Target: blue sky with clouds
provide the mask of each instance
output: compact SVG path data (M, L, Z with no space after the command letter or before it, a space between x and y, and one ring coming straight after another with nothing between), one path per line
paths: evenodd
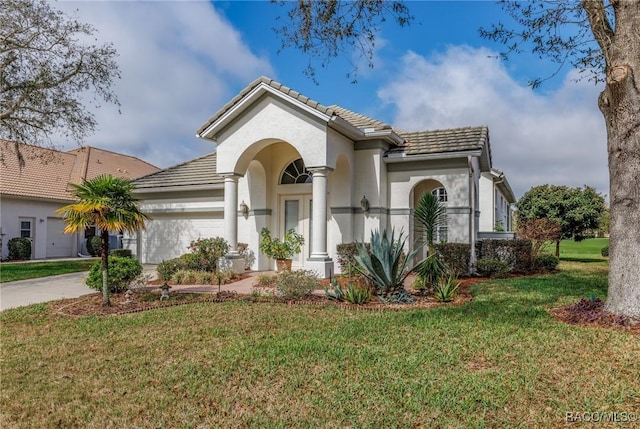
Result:
M507 63L495 57L502 47L479 38L477 28L508 20L496 4L485 1L407 2L416 22L404 29L387 22L382 26L376 48L374 69L361 67L356 85L345 76L351 69L346 59L335 59L326 70L318 69L318 86L301 73L309 59L290 48L279 54L280 42L272 30L284 9L268 2L202 1L129 2L125 1L87 2L62 1L55 5L97 28L99 41L111 41L118 50L122 76L116 87L122 105L120 109L106 105L95 112L100 128L85 143L136 156L165 168L215 150L212 144L195 138L195 129L244 87L260 75L267 75L323 104L336 104L410 130L489 125L494 166L504 170L518 198L532 186L547 183L574 186L589 185L608 195L608 179L605 124L596 104L600 87L590 82L575 82L576 71L566 68L535 91L527 86L528 79L554 74L555 66L532 55L515 56ZM74 148L76 143L58 142L61 147Z

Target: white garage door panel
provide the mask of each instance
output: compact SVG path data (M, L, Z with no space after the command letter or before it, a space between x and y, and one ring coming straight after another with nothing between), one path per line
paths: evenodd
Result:
M189 252L188 245L198 238L223 237L223 214L192 214L168 216L154 216L141 235L142 241L142 263L159 263L165 260L172 259Z
M63 220L59 218L47 217L47 246L46 257L51 258L68 257L72 256L72 246L73 234L64 234L63 229L64 231L65 224Z

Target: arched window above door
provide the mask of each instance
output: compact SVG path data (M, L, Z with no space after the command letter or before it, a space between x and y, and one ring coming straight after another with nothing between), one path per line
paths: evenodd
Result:
M280 184L283 185L289 184L312 183L312 174L306 168L301 157L288 165L285 169L280 179Z
M447 193L444 187L439 187L437 188L432 190L431 194L438 198L438 202L439 201L443 203L446 203L448 199L447 194Z

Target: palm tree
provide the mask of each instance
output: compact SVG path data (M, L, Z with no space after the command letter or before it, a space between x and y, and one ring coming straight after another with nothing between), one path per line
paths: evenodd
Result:
M57 211L66 222L65 233L74 233L94 225L100 229L101 247L103 305L110 306L108 275L108 246L109 232L117 232L124 231L133 233L145 228L145 221L149 218L140 211L132 192L134 188L129 180L106 174L96 177L81 184L71 184L74 190L74 195L78 200L77 202L63 207Z
M445 274L447 268L443 261L435 254L434 241L436 231L439 226L446 225L446 206L434 195L428 192L423 195L419 201L414 211L414 222L416 230L421 235L423 241L423 245L427 245L428 251L427 258L422 261L417 270L418 274L425 280L433 285Z

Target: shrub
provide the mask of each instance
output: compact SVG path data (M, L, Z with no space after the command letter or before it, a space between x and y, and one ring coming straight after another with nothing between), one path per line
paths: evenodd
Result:
M31 245L31 241L27 238L21 237L16 237L8 240L8 260L26 260L30 259L32 249Z
M101 241L100 236L95 235L95 236L88 237L86 240L86 246L87 250L91 256L96 257L94 256L99 256L101 251Z
M132 281L142 274L142 264L137 260L129 258L124 258L109 256L108 263L108 279L111 293L115 293L124 292ZM96 261L92 266L87 277L86 282L87 286L97 290L102 290L102 265L101 261Z
M606 246L601 249L601 255L604 257L608 257L609 255L609 246Z
M168 259L170 260L163 261L157 266L157 270L158 278L163 281L167 281L172 280L172 276L178 271L183 269L187 269L184 261L180 258Z
M444 243L433 245L436 251L442 258L448 268L450 273L458 277L468 276L469 272L470 256L470 245L462 243Z
M133 257L131 249L114 249L109 252L110 256L121 257L131 258Z
M451 275L446 278L441 278L437 285L435 286L434 291L434 296L437 301L442 302L450 302L455 298L457 290L461 283L456 276Z
M431 285L425 278L419 275L418 275L414 281L412 285L412 288L420 294L423 295L430 289Z
M349 276L361 276L361 273L354 268L357 264L355 257L358 253L357 246L355 242L346 243L340 244L336 246L337 257L337 261L341 269L341 272ZM370 243L364 243L366 250L370 253Z
M382 302L402 304L405 303L413 303L414 300L408 293L405 289L397 289L387 298L383 297L379 297Z
M497 258L485 258L479 259L476 263L476 268L479 273L484 276L493 277L504 277L509 271L509 267L507 263Z
M218 260L223 256L229 252L229 244L224 238L218 237L214 238L199 238L196 240L191 242L189 248L192 252L199 259L200 269L207 271L216 271Z
M274 276L274 280L276 292L281 296L285 298L298 298L308 296L316 289L320 289L321 283L316 273L312 271L303 270L293 271L289 271L285 270L280 272Z
M366 304L371 300L372 296L371 290L369 288L363 287L358 286L352 282L350 282L346 291L344 291L344 300L349 303L359 305Z
M476 244L476 253L478 259L497 259L506 264L509 271L520 273L526 273L531 272L533 268L532 249L532 244L530 240L518 239L507 240L493 239L488 239L484 240L479 240Z
M536 266L546 271L552 271L556 269L559 263L559 259L554 255L546 254L542 254L536 258L535 262Z

